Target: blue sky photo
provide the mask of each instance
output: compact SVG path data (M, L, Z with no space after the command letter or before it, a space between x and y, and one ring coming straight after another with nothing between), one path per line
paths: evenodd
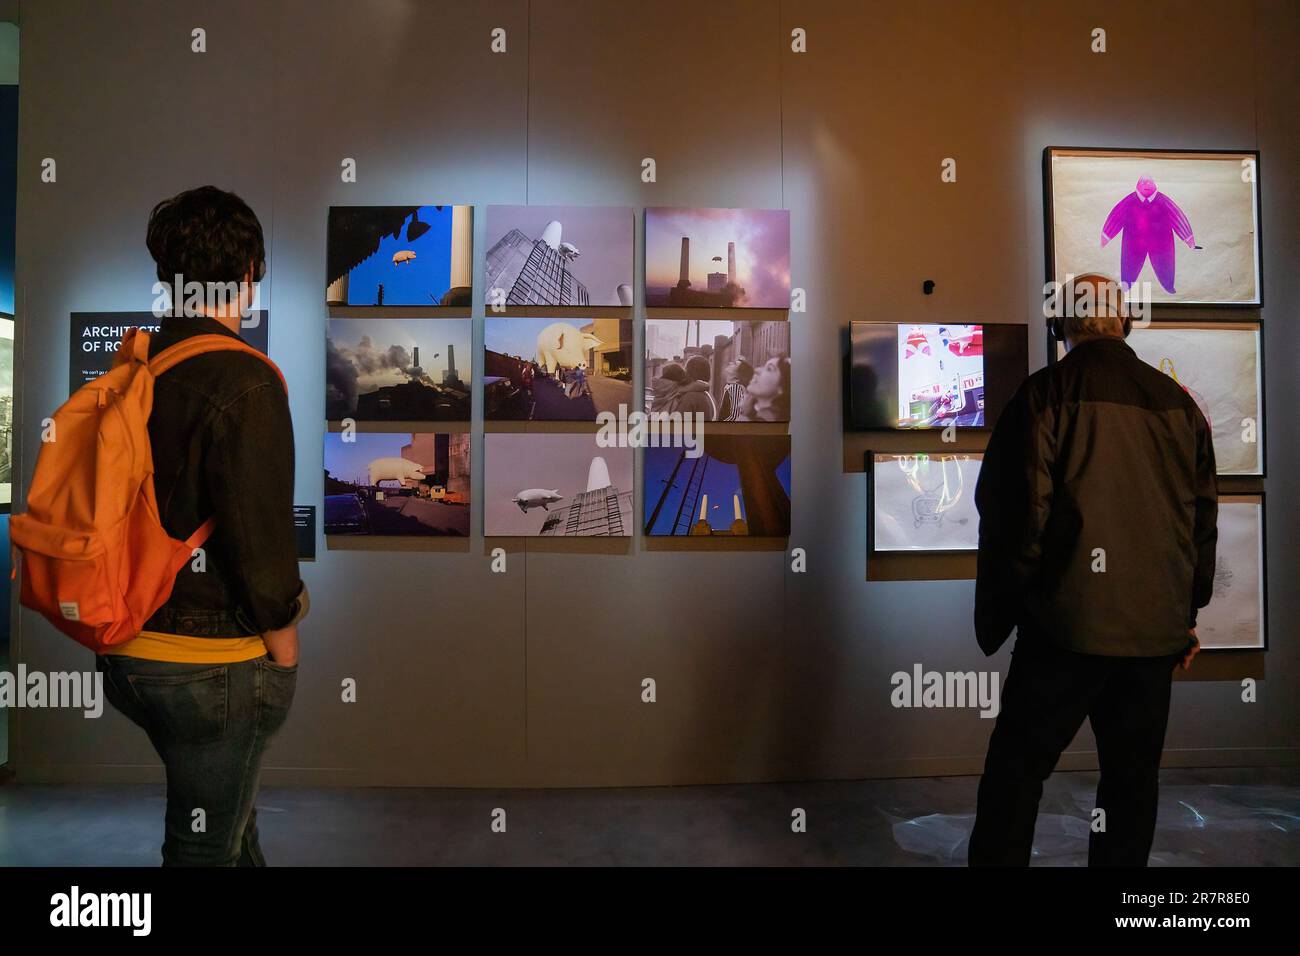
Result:
M409 216L396 238L388 234L382 238L378 251L350 270L348 285L348 305L378 305L378 286L384 286L383 305L437 306L450 286L453 205L441 206L421 206L415 215L421 222L431 227L415 241L407 241L407 231L413 218ZM395 265L393 261L394 254L403 251L415 252L415 260Z

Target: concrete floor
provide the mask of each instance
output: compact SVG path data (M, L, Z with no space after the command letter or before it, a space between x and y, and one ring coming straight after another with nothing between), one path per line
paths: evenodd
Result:
M257 802L265 856L274 865L964 865L977 777L948 777L821 783L603 790L265 789ZM1160 823L1151 860L1153 866L1300 865L1300 769L1279 769L1173 770L1162 773ZM40 786L0 785L0 866L45 865L150 866L158 864L164 796L155 786ZM1057 774L1049 781L1041 807L1035 849L1036 865L1078 866L1086 862L1088 815L1096 782L1095 773ZM507 833L490 832L491 812L497 806L507 811ZM807 833L790 831L791 811L798 806L807 811Z

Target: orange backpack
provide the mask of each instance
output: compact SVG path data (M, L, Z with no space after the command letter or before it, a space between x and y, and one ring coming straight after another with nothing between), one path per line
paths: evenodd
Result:
M135 638L146 622L169 597L179 572L211 534L215 519L209 518L184 541L171 538L162 526L156 501L148 426L156 377L189 358L212 351L242 351L258 356L282 374L270 359L237 338L214 334L192 336L148 359L149 333L133 329L125 334L112 370L78 389L54 414L50 440L42 445L27 498L27 512L11 518L11 537L22 558L21 604L42 613L57 629L100 654Z

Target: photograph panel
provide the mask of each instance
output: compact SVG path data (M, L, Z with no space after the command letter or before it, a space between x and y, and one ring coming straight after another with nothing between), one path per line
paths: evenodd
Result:
M634 216L631 207L489 205L486 218L485 300L488 306L555 306L559 307L632 306Z
M645 290L647 307L711 307L788 309L790 304L790 223L788 210L667 207L652 207L645 210Z
M788 321L647 319L645 325L644 384L645 411L652 413L701 413L707 421L744 422L785 422L790 420L791 385L790 326Z
M331 206L328 212L326 302L332 305L363 306L470 307L472 298L472 205L429 205L425 206Z
M709 435L704 436L700 454L693 456L691 449L676 447L651 447L644 450L644 517L646 534L653 536L733 536L782 537L790 535L791 493L791 439L789 435Z
M528 433L490 433L484 436L484 536L607 537L630 537L633 529L633 450L629 448L605 448L598 443L596 434Z
M326 417L330 422L350 418L364 422L470 421L471 415L472 322L468 319L330 318L326 346Z
M620 406L632 411L633 320L629 319L601 318L571 321L548 318L501 318L488 316L484 323L484 418L489 421L595 421L601 412L619 413Z
M354 433L326 432L324 447L324 534L329 535L422 536L468 536L470 531L470 433Z

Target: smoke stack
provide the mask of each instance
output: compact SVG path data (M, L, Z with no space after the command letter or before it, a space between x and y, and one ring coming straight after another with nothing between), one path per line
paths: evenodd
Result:
M700 512L698 520L702 522L706 521L707 516L708 498L708 494L703 494L701 497L701 503Z
M589 468L589 472L586 491L590 492L601 490L612 485L607 465L603 457L597 456L592 459Z
M683 236L681 248L680 274L678 287L687 287L690 285L689 276L689 237Z
M728 243L728 283L734 287L736 284L736 272L735 245L734 241Z
M552 220L545 228L540 239L552 250L558 250L562 239L562 226L560 222Z
M416 367L420 367L419 356L419 347L414 345L413 350L412 365Z
M446 376L453 381L457 376L454 355L454 344L448 343L448 364Z
M741 510L740 494L733 494L733 502L734 518L736 521L740 521L742 517Z

